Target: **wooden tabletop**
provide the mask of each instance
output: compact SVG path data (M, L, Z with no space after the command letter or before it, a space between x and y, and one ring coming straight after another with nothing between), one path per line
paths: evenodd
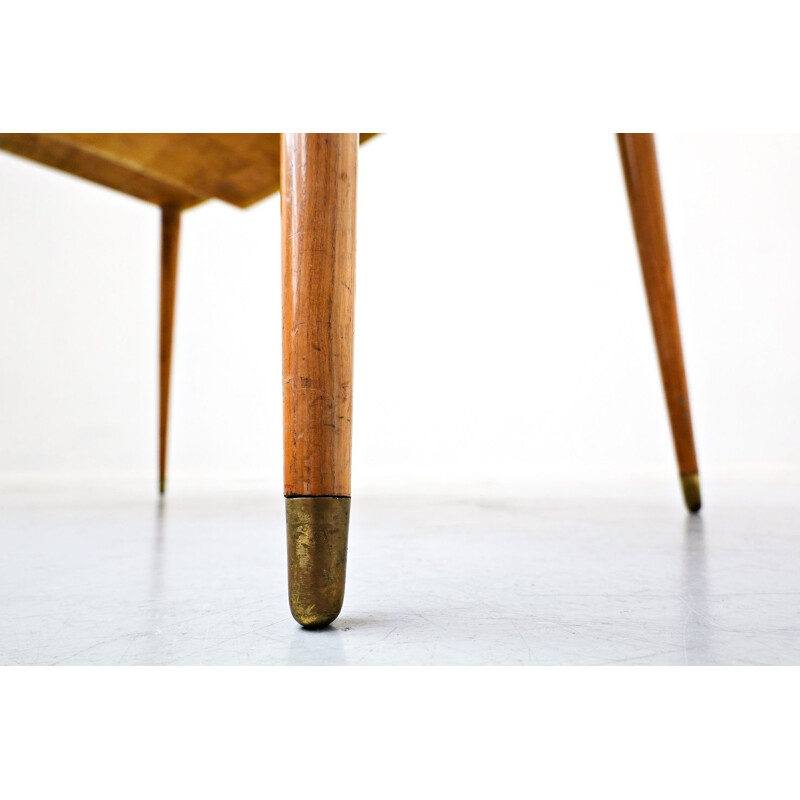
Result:
M249 206L279 189L280 133L0 133L0 149L16 154L158 205L188 208L213 197L243 208ZM361 134L362 143L374 134Z

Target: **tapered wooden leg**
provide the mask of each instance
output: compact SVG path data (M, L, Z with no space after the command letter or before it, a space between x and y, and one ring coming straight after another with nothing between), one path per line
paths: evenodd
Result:
M169 404L172 346L180 229L180 208L171 207L162 207L161 276L160 307L159 431L159 492L163 495L165 491Z
M306 628L321 628L333 621L341 609L344 593L350 499L350 483L356 186L358 133L282 134L281 155L284 423L284 460L290 608L295 619Z
M669 249L654 139L652 133L618 133L618 140L658 356L685 502L691 512L699 511L701 503L698 469L694 443L687 383L686 379Z

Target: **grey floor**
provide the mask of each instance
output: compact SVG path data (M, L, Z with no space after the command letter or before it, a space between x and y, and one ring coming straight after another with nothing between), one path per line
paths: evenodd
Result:
M281 499L260 491L174 493L162 508L147 491L71 490L4 491L0 498L0 663L8 665L237 664L493 664L800 664L800 484L715 486L699 519L682 513L675 486L567 487L506 496L491 492L441 498L420 495L354 498L347 597L341 618L328 631L308 632L297 627L287 612Z

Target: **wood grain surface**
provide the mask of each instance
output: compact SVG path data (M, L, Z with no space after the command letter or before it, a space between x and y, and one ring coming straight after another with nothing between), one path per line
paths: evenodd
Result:
M169 408L174 319L181 215L180 209L174 206L165 206L162 210L161 269L160 311L159 410L159 490L163 494L165 490Z
M356 182L358 135L345 133L316 134L292 134L282 135L281 159L283 318L284 462L285 496L350 496L353 328L355 268Z
M680 474L693 475L698 473L688 392L666 226L655 146L654 136L650 133L618 133L618 140L652 325Z
M75 144L55 138L51 134L28 133L0 133L0 149L132 196L160 206L169 205L185 208L198 204L207 198L195 194L183 187L130 168L105 156L86 150Z
M280 133L1 133L0 148L162 206L169 205L187 208L212 197L240 207L247 207L278 190L280 181ZM362 142L377 134L366 133L359 136Z

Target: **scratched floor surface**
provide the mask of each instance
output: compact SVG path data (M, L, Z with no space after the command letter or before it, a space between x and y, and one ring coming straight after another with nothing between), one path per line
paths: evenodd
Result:
M173 495L161 510L147 492L95 490L5 491L0 497L0 663L28 665L271 664L495 664L800 664L800 485L716 486L700 518L690 519L680 510L676 488L565 489L502 497L494 493L445 499L420 496L364 497L354 500L347 599L340 619L326 632L304 632L288 617L281 501L258 492L190 492Z

